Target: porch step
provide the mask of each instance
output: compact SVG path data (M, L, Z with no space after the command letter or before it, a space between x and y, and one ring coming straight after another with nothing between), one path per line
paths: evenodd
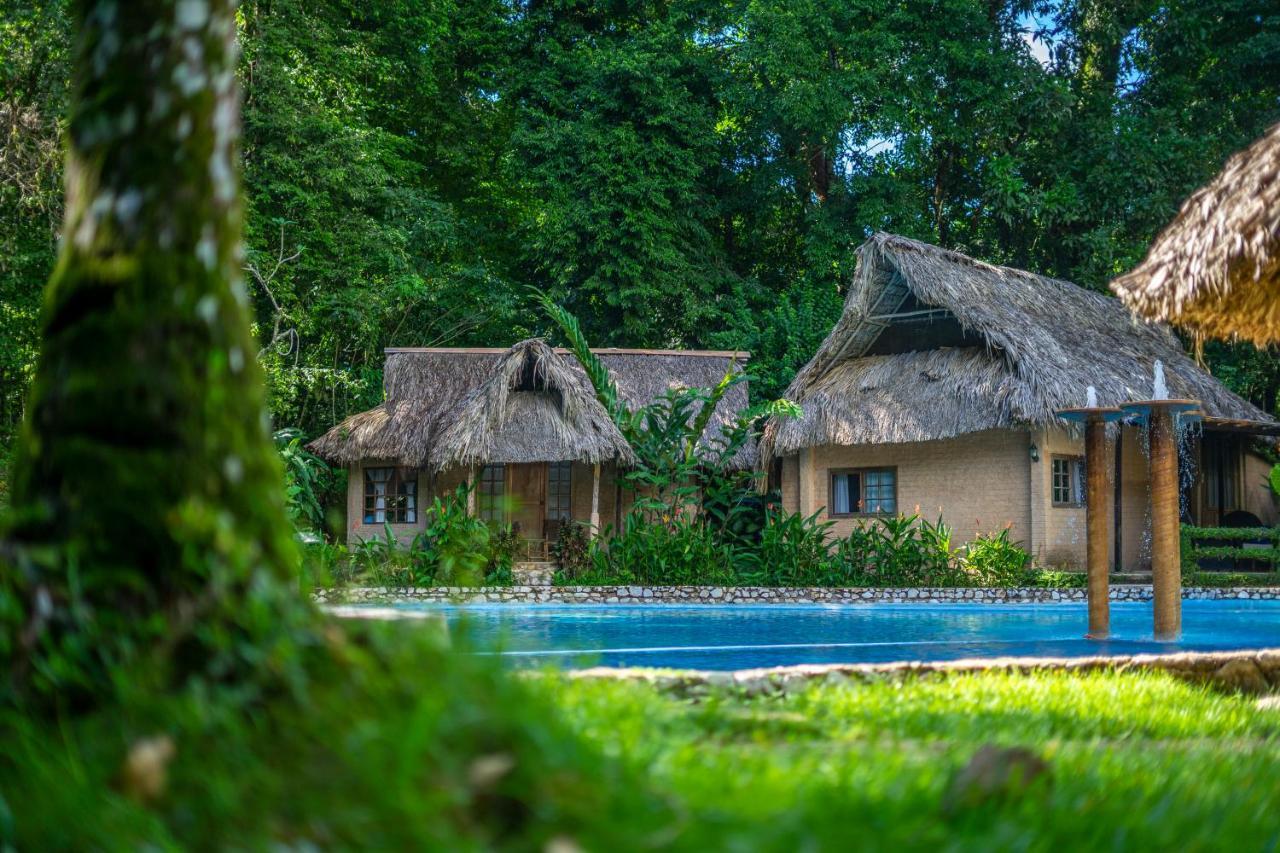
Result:
M514 564L513 572L517 584L525 586L550 586L555 570L555 563L548 561L521 561Z
M1112 573L1110 577L1111 584L1139 584L1148 585L1152 583L1152 575L1150 571L1144 572L1134 572Z

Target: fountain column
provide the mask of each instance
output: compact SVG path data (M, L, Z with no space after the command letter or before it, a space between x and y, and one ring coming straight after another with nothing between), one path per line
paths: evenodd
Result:
M1106 422L1099 416L1086 420L1085 437L1087 479L1086 484L1087 578L1088 608L1088 637L1095 639L1106 639L1110 632L1109 583L1111 541L1109 523L1109 479L1107 475Z
M1146 423L1147 430L1152 529L1152 567L1154 634L1156 640L1176 640L1181 632L1180 500L1177 433L1179 418L1193 420L1199 418L1197 401L1185 399L1170 399L1162 363L1157 360L1154 365L1153 399L1124 405L1122 409Z
M1059 410L1057 414L1061 419L1083 424L1085 433L1086 491L1085 495L1088 621L1088 639L1107 639L1110 631L1109 583L1111 539L1110 532L1110 479L1108 475L1109 458L1106 449L1106 424L1122 417L1121 409L1099 406L1096 389L1090 385L1087 390L1085 407Z
M1177 639L1181 631L1181 584L1178 461L1175 415L1169 407L1155 406L1151 410L1148 422L1149 465L1152 529L1152 572L1154 607L1154 633L1157 640Z

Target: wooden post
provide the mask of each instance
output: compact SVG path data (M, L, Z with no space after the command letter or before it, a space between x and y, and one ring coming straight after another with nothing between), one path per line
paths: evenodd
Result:
M601 463L596 462L593 466L591 513L590 520L593 537L599 534L600 525L599 501L600 497Z
M1088 638L1107 639L1110 631L1109 585L1109 562L1110 556L1108 498L1109 494L1107 472L1106 437L1106 424L1101 417L1093 416L1086 422L1085 435L1087 479L1086 510L1087 548Z
M798 511L803 516L807 516L816 511L816 452L814 448L810 447L797 454L798 470Z
M1148 424L1152 530L1152 570L1154 609L1154 635L1157 640L1177 640L1181 631L1181 582L1177 440L1173 413L1166 408L1153 405Z
M478 485L477 468L474 466L468 469L468 483L469 485L467 503L467 511L469 516L475 517L477 513L477 493Z

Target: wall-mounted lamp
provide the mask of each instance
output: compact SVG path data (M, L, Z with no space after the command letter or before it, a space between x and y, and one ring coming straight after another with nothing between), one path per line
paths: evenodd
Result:
M1038 446L1033 441L1030 445L1029 450L1030 458L1032 462L1038 462L1040 459L1040 454Z

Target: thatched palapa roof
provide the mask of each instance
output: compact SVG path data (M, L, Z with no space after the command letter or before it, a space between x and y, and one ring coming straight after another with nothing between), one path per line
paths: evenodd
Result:
M1280 341L1280 123L1251 145L1231 158L1220 174L1186 200L1176 218L1161 232L1141 265L1112 283L1112 289L1132 308L1149 319L1176 322L1205 335L1226 338L1237 336L1261 345Z
M767 459L811 446L915 442L947 438L987 429L1059 424L1055 411L1084 404L1088 385L1095 386L1101 406L1150 398L1155 360L1163 361L1170 395L1200 400L1209 416L1241 421L1271 420L1191 362L1167 327L1137 323L1119 301L1067 282L978 261L961 254L898 236L878 233L858 249L858 264L841 317L812 360L798 374L785 395L803 408L802 417L770 421L760 448Z
M436 470L454 466L563 460L631 462L632 451L595 394L584 371L571 354L533 338L506 349L388 349L384 375L386 401L373 409L349 417L309 446L319 455L340 465L373 458ZM730 367L745 361L745 353L600 349L594 351L608 367L622 397L632 408L650 403L671 388L716 385ZM747 404L746 383L736 385L718 406L707 434L713 435ZM745 466L754 463L754 449L737 461Z

